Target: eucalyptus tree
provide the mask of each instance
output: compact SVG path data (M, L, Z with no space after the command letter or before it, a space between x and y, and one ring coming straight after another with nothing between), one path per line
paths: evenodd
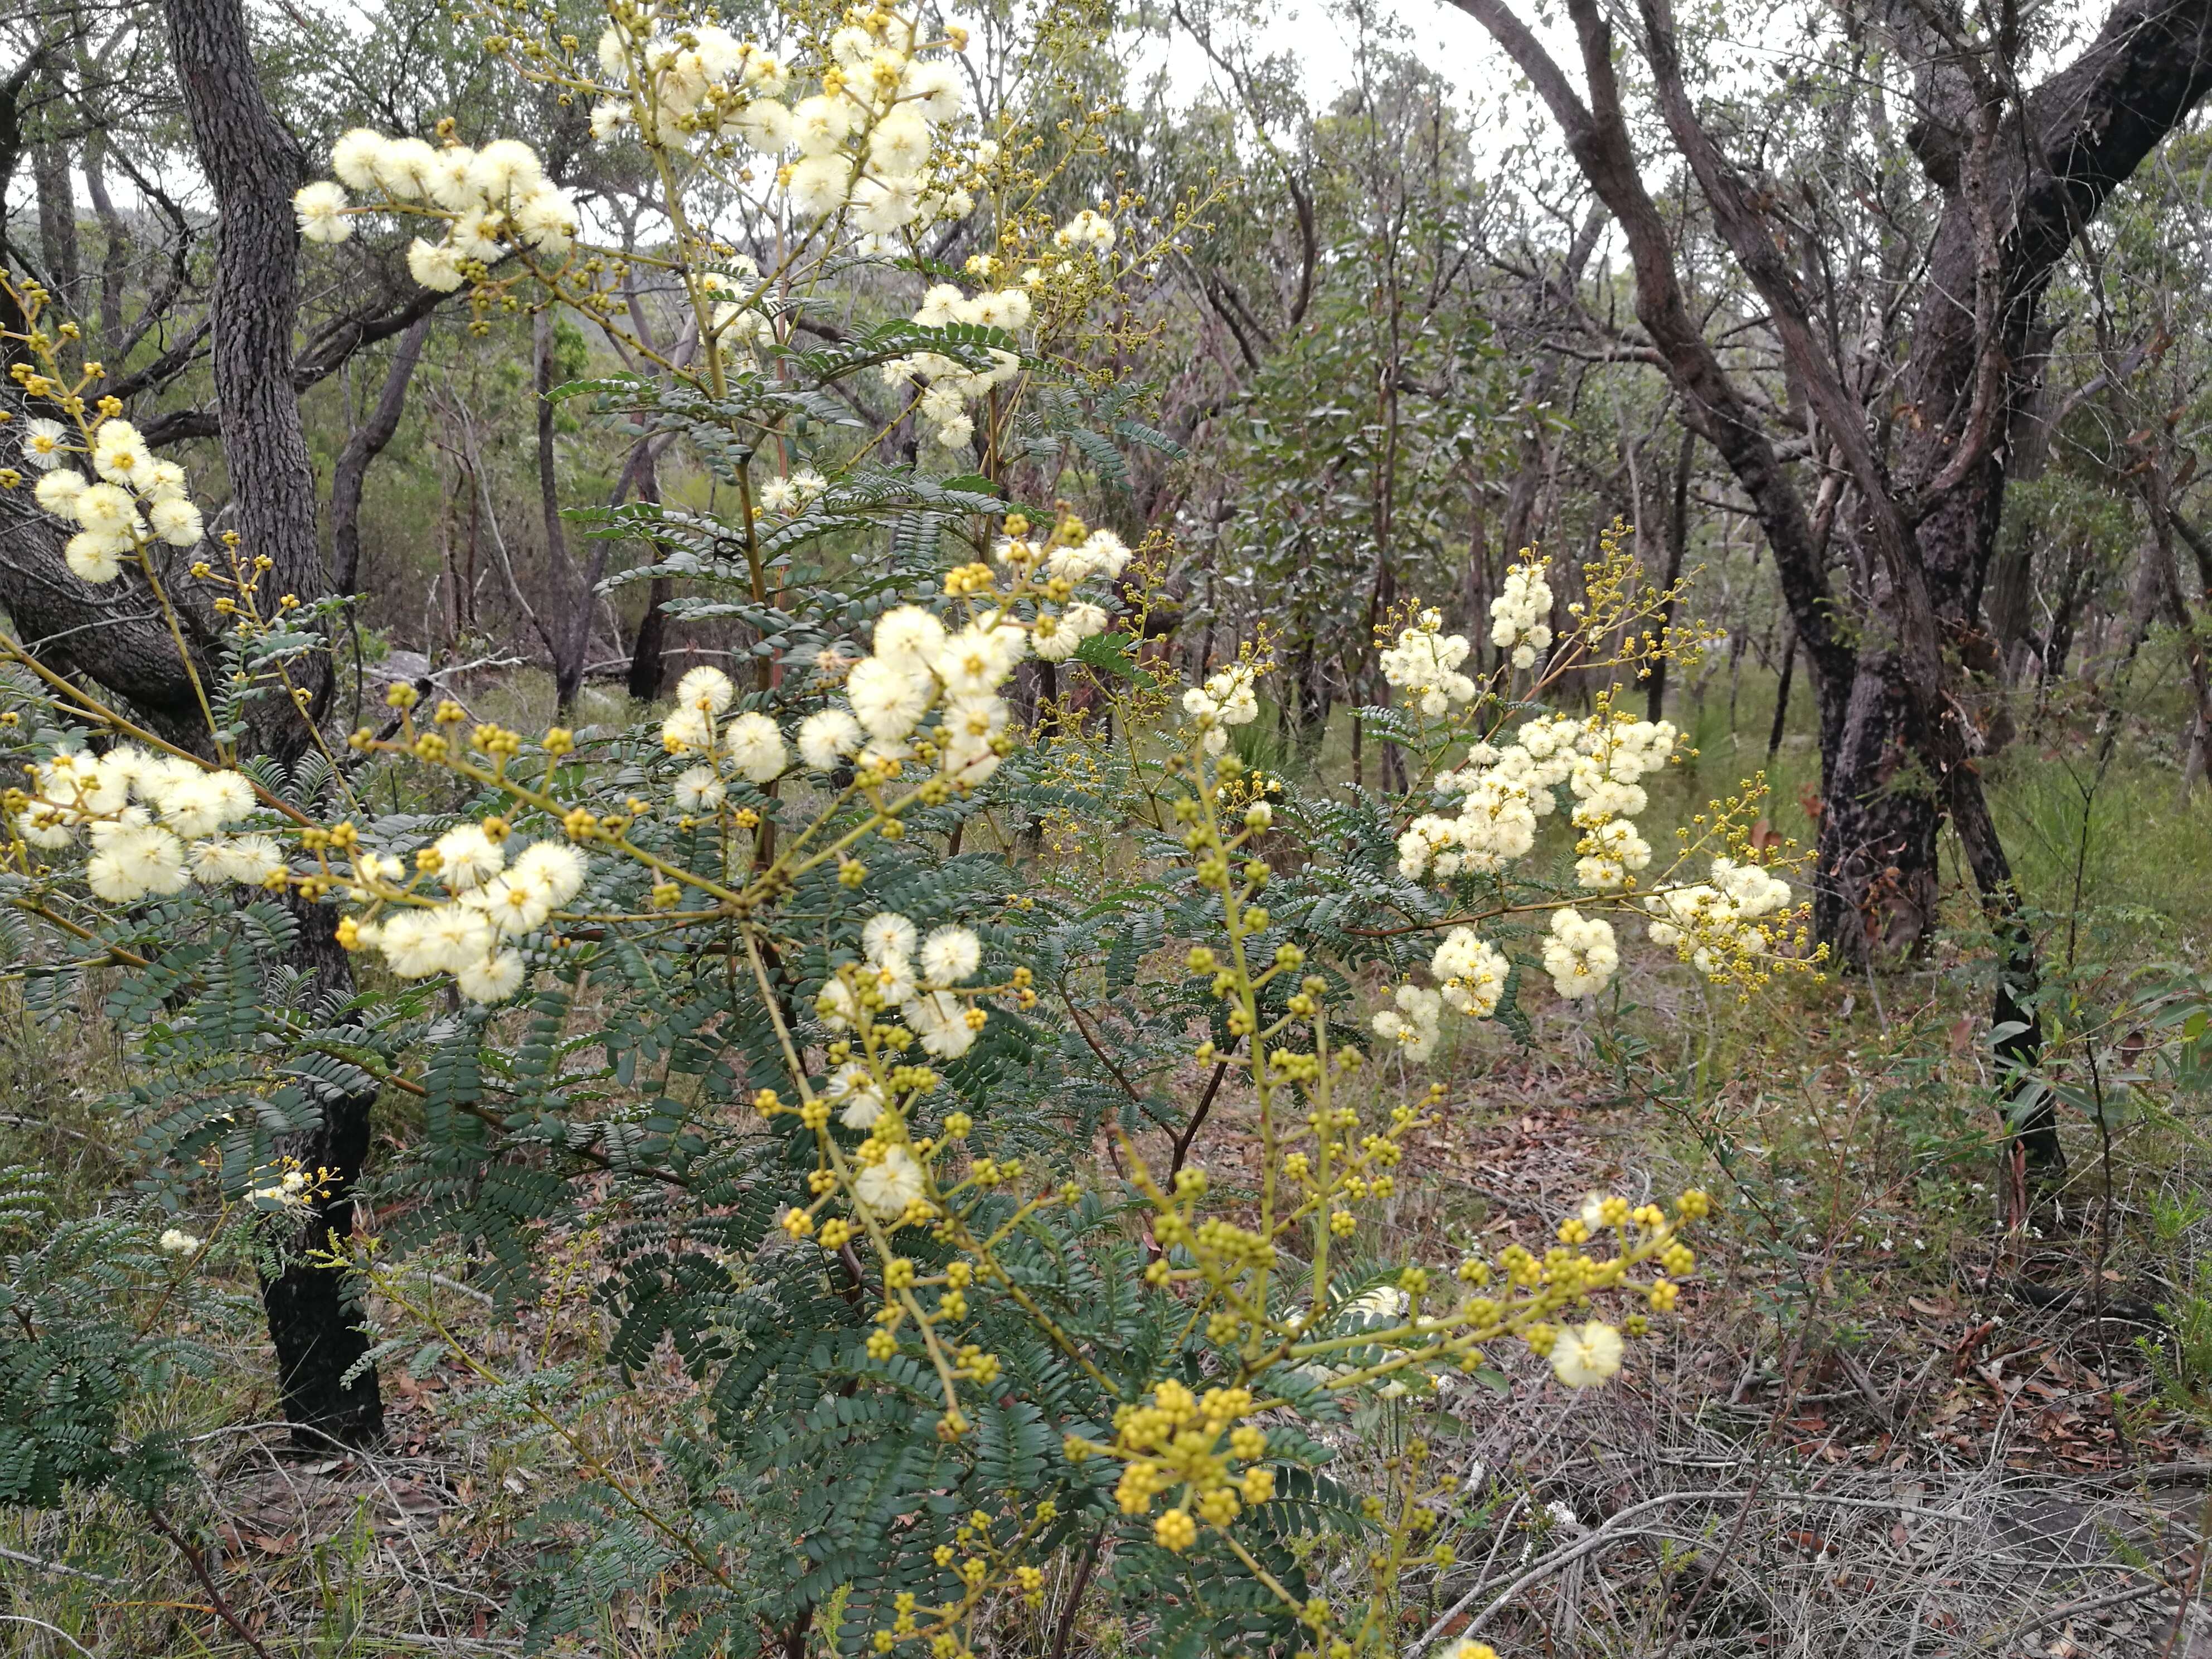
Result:
M2012 458L2007 435L2042 369L2042 295L2075 235L2212 84L2212 7L2201 0L2127 0L2067 62L2029 88L2038 62L2067 43L2030 37L2013 9L1844 7L1831 22L1807 18L1801 60L1772 97L1730 91L1718 29L1683 30L1667 0L1640 0L1635 32L1653 112L1759 307L1788 396L1781 407L1729 363L1683 295L1680 237L1645 186L1612 22L1594 0L1568 0L1583 82L1579 88L1507 0L1455 0L1505 49L1550 109L1576 161L1620 226L1637 271L1637 315L1691 422L1724 459L1756 510L1775 559L1820 704L1824 781L1817 917L1820 935L1844 961L1863 963L1923 938L1936 915L1937 828L1949 817L2003 952L1992 1029L2001 1061L2017 1072L2039 1053L2033 945L1983 790L1977 732L1961 714L1960 646L1976 635ZM2060 1158L2048 1106L2028 1107L2027 1155L2046 1167ZM1810 118L1843 167L1806 167L1788 138ZM1800 434L1849 500L1839 504L1783 451ZM1832 574L1824 549L1831 527L1843 531L1844 567ZM1838 269L1838 248L1865 252Z

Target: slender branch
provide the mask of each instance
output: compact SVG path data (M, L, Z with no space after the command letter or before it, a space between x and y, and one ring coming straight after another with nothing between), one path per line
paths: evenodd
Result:
M258 1659L273 1659L269 1651L232 1608L208 1568L202 1553L178 1532L161 1510L149 1505L144 1511L151 1525L182 1554L210 1597L213 1610L228 1625Z
M1205 1121L1214 1102L1217 1093L1229 1070L1229 1061L1224 1059L1218 1061L1199 1102L1182 1133L1176 1139L1169 1171L1170 1182L1183 1165L1197 1133Z
M1066 1645L1094 1565L1107 1530L1103 1527L1093 1534L1085 1547L1068 1594L1068 1599L1057 1622L1047 1659L1063 1659Z

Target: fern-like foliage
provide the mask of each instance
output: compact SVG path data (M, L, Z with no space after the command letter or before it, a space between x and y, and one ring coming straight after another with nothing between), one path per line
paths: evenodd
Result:
M59 1503L66 1488L114 1486L142 1501L155 1501L185 1468L181 1449L164 1435L130 1441L121 1433L124 1413L131 1399L185 1368L206 1371L212 1358L151 1318L175 1292L181 1268L157 1250L141 1217L116 1215L55 1218L40 1171L9 1165L0 1170L0 1504L44 1507Z

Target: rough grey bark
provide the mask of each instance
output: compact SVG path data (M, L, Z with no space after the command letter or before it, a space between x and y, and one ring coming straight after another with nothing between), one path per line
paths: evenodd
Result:
M290 198L307 174L304 155L263 99L240 0L164 0L170 42L201 167L214 188L219 215L210 366L237 528L248 556L270 557L271 592L313 599L330 591L317 537L316 488L294 386L298 240ZM345 1381L369 1349L343 1274L308 1265L304 1253L354 1229L352 1188L366 1153L374 1091L325 1103L319 1118L284 1139L282 1152L338 1175L325 1196L310 1208L286 1252L286 1266L262 1286L286 1414L301 1443L363 1443L381 1434L383 1410L374 1366ZM324 997L349 995L353 984L347 955L336 943L329 909L301 904L295 959ZM264 751L288 763L304 750L308 738L295 711L281 707L257 714L253 733ZM312 693L311 717L319 717L333 681L328 653L317 653L295 672Z

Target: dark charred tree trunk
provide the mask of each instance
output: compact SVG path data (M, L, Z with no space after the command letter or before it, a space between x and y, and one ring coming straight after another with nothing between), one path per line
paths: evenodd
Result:
M331 1444L368 1445L382 1437L384 1413L376 1368L362 1364L369 1352L362 1310L348 1274L309 1261L307 1253L343 1243L356 1228L354 1185L365 1166L376 1093L372 1090L327 1103L319 1121L285 1138L280 1150L308 1170L328 1170L335 1177L304 1216L294 1237L286 1241L283 1272L262 1282L264 1313L275 1352L282 1402L296 1445L312 1451ZM354 988L350 960L334 938L329 909L294 900L287 902L301 925L289 964L310 970L315 992L327 1003L349 994Z
M1852 678L1840 731L1822 749L1824 781L1814 908L1814 932L1851 966L1892 967L1917 948L1937 911L1937 841L1942 813L1936 778L1921 765L1911 701L1888 652L1863 652Z
M264 101L240 0L165 0L171 46L201 167L214 188L221 225L212 300L212 377L238 531L249 556L270 557L275 592L313 599L331 591L318 543L315 484L295 391L293 338L297 307L297 235L290 198L307 175L305 156ZM383 1411L375 1373L346 1275L311 1263L307 1254L354 1229L352 1188L366 1152L374 1090L325 1103L319 1116L282 1139L279 1151L337 1177L285 1243L283 1269L264 1283L264 1306L276 1354L283 1408L301 1444L367 1443L381 1434ZM320 905L295 905L301 929L293 955L325 1003L351 994L350 964L334 939L332 913ZM266 701L252 715L252 735L262 751L289 765L309 744L299 711ZM335 679L327 652L295 670L309 689L308 719L319 719Z
M556 403L550 395L555 383L555 317L550 306L537 312L533 329L536 405L536 450L543 525L548 557L548 568L555 580L573 583L578 591L566 618L556 617L549 638L553 649L557 710L564 714L572 708L583 680L591 636L598 576L580 577L568 554L560 509L555 436Z
M1771 768L1786 730L1797 650L1797 641L1793 627L1786 636L1778 678L1775 705L1766 750L1766 763Z
M2033 644L2039 684L2045 689L2064 673L2072 649L2075 635L2091 587L2089 549L2078 539L2069 549L2064 576L2051 602L2049 623Z
M649 582L646 613L641 619L625 682L629 696L641 702L650 702L660 697L666 677L667 620L664 607L673 597L673 582L668 578L654 578Z
M667 618L663 608L673 597L672 580L665 577L650 580L646 611L638 627L626 681L628 694L639 701L650 702L659 697L665 676L666 633Z

